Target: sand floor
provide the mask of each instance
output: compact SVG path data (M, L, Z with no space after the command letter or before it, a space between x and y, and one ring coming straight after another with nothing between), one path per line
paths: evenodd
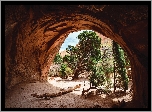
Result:
M99 95L94 95L87 97L89 98L83 98L85 97L81 95L83 88L86 89L90 88L89 87L89 81L83 78L75 81L67 80L60 79L59 77L53 78L48 77L48 82L44 82L44 83L36 81L37 82L26 83L24 82L17 85L12 88L11 90L7 90L5 94L5 108L91 108L95 106L96 105L100 106L102 108L110 108L112 105L114 100L115 101L119 100L121 101L123 99L127 102L132 100L132 97L130 93L128 91L125 95L123 94L115 94L113 93L110 95L103 94ZM44 99L39 99L31 96L31 94L35 93L39 94L50 93L56 93L60 91L60 89L65 89L69 87L73 87L77 85L77 84L81 84L81 87L70 93L65 94L61 96L55 97L48 100ZM85 81L85 87L84 84L84 79Z

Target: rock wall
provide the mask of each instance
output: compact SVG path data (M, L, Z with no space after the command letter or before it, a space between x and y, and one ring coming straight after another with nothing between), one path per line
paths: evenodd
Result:
M68 34L74 31L83 30L93 30L102 34L107 37L112 39L119 43L128 53L132 66L133 79L134 89L134 101L140 102L136 107L145 106L148 104L148 20L148 8L146 5L140 6L136 5L136 6L106 5L93 5L87 6L83 5L73 6L69 5L68 7L63 5L61 6L40 6L34 5L30 6L26 5L10 6L5 6L5 70L5 87L10 88L16 84L25 81L35 80L46 81L47 72L52 62L54 57L59 50L62 44L66 38Z

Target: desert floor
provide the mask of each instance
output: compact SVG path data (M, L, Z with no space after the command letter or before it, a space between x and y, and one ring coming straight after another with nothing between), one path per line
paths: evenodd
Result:
M105 94L96 95L92 95L86 98L80 94L82 94L83 87L84 89L88 89L90 85L89 86L89 82L87 79L81 78L78 80L74 80L74 81L66 79L62 79L58 77L53 77L55 78L48 77L48 82L37 82L39 81L34 82L26 83L28 82L23 82L15 86L10 90L7 90L5 93L5 108L92 108L97 106L101 108L111 108L114 102L121 101L123 98L125 102L129 102L132 100L132 96L128 89L126 93L113 93L109 95ZM49 93L56 93L60 91L60 90L64 88L65 89L69 87L73 87L77 85L77 84L81 84L81 87L77 89L72 92L65 94L61 96L50 98L49 100L43 99L39 99L32 96L30 95L34 93L40 94ZM129 89L131 85L130 83L129 87ZM85 82L85 87L84 84L84 80ZM126 107L127 109L127 104Z

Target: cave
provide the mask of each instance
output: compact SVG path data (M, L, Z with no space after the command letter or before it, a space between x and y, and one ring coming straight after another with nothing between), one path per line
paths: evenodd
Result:
M128 54L131 64L132 69L133 87L133 102L135 102L135 107L138 108L144 107L148 107L148 5L67 5L15 5L6 5L5 8L5 89L10 89L14 86L24 81L38 81L43 82L47 81L47 73L50 66L55 56L58 52L62 44L66 38L68 34L75 31L84 30L93 30L100 33L109 38L117 42Z

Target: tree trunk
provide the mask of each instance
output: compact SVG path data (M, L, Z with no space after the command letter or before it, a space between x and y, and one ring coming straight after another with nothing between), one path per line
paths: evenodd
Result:
M79 69L77 68L74 73L74 75L72 79L73 80L78 79L79 73Z
M116 76L115 71L115 62L113 63L114 65L114 94L116 89L115 82L116 84L115 79L115 74Z

